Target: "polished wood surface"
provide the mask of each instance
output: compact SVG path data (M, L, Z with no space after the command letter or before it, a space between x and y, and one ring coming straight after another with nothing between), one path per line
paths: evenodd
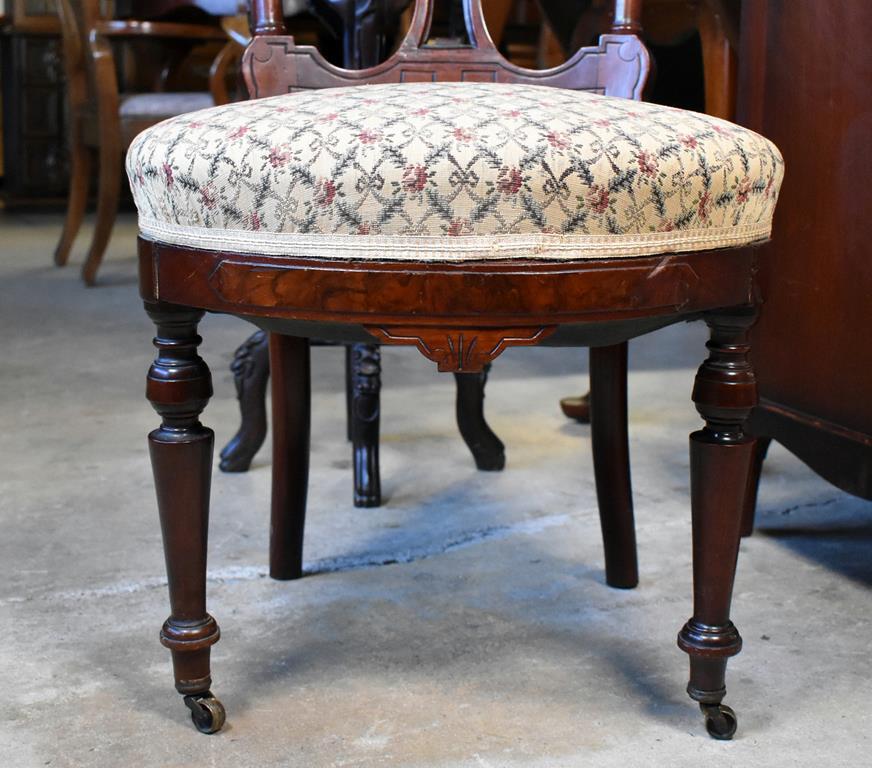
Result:
M752 336L761 403L752 420L755 433L776 439L831 482L849 492L872 499L872 342L867 331L872 325L872 196L867 180L872 174L872 117L868 108L872 63L868 34L872 26L872 3L861 0L822 3L812 0L746 0L743 5L739 105L739 121L771 138L783 152L787 170L771 241L762 251L758 277L763 306Z

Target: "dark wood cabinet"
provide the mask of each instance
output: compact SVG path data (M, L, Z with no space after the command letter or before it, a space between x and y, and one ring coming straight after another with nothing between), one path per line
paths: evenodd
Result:
M778 440L828 480L851 493L872 499L872 214L872 113L869 108L872 62L869 33L872 28L872 2L866 0L745 0L743 5L738 120L772 139L783 152L787 171L776 215L772 240L760 253L758 278L763 301L760 318L752 333L753 359L759 382L761 404L751 421L756 434Z
M66 112L60 31L53 3L48 0L16 0L8 10L0 37L0 64L2 68L3 124L3 200L8 208L50 202L60 203L65 198L68 184L66 137Z

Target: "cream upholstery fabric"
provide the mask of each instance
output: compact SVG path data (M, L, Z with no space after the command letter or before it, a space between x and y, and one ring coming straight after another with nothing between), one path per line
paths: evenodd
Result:
M508 258L582 259L710 249L767 239L783 172L782 157L770 142L749 130L699 114L649 104L548 87L469 83L417 83L309 91L214 108L168 120L142 133L130 147L127 166L144 236L164 242L218 250L316 257L445 260Z

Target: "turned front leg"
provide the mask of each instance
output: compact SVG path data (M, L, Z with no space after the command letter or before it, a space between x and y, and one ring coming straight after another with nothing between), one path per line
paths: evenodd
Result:
M729 617L740 535L744 500L754 455L754 440L742 429L757 400L757 386L750 362L747 333L755 318L754 310L748 309L712 314L706 318L711 331L710 354L697 373L692 399L705 421L705 428L690 435L691 491L693 539L694 614L678 635L678 646L690 655L689 695L699 703L705 715L708 732L715 738L730 739L736 730L736 717L731 709L721 704L726 692L725 675L727 659L741 651L742 639Z
M198 310L156 303L146 303L146 310L158 329L154 344L158 351L147 377L146 395L162 419L161 426L148 435L163 537L170 598L171 614L164 624L160 636L162 644L171 650L177 691L182 694L198 729L209 734L220 729L224 721L224 708L210 693L210 648L220 637L218 625L206 610L206 568L209 503L214 432L200 423L199 416L212 394L210 370L196 352L201 339L197 334L197 325L204 313Z

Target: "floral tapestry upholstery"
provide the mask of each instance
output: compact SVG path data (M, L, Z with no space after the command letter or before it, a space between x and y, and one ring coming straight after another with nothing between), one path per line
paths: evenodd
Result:
M205 249L321 258L447 260L506 258L580 259L605 258L711 249L766 240L783 174L783 161L773 143L747 129L704 115L650 104L549 87L484 83L417 83L351 87L302 92L208 109L167 120L140 134L129 149L127 168L144 238Z

